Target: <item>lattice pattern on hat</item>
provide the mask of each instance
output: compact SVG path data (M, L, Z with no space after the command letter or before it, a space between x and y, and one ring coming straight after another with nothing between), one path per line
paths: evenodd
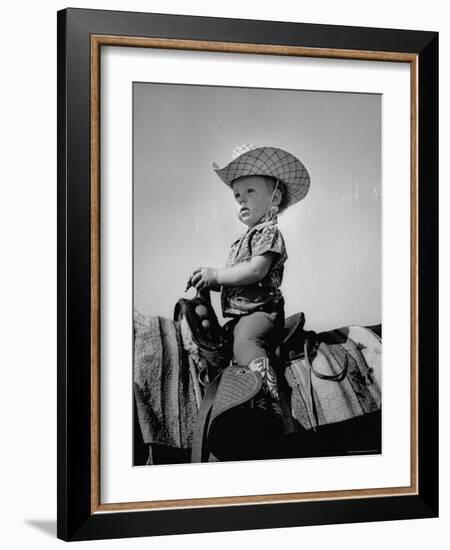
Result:
M232 159L234 160L240 156L241 155L249 151L253 150L257 148L255 145L249 144L242 144L235 147L232 152Z
M304 198L309 189L310 181L310 177L304 165L294 156L290 153L281 149L270 147L259 147L259 148L248 150L239 156L222 169L215 169L223 181L229 185L236 179L240 177L252 175L265 175L280 179L285 185L286 191L285 204L288 206L293 204ZM245 145L240 148L252 147L248 145Z

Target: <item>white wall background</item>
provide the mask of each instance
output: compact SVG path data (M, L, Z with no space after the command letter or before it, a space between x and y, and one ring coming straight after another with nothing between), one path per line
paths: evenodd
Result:
M137 83L133 87L134 102L134 307L142 313L172 318L174 303L182 296L186 280L197 264L222 268L232 242L248 229L236 219L233 195L212 170L213 160L222 167L231 161L231 148L242 143L279 146L298 156L310 172L311 188L306 198L279 216L279 226L286 242L288 255L282 289L286 302L286 317L301 310L305 312L308 327L318 331L349 324L372 325L381 322L381 128L382 102L380 94L258 89L227 87ZM219 293L211 293L220 317Z
M66 7L65 3L52 0L42 5L27 1L3 7L2 85L0 89L1 151L0 247L3 261L0 273L1 335L0 362L3 372L0 403L1 422L0 511L1 522L0 541L3 548L52 548L63 543L55 539L56 499L56 10ZM441 122L441 152L446 153L450 146L448 119L450 48L450 22L443 2L431 0L425 4L416 0L405 4L382 0L373 5L350 0L298 4L286 0L246 3L236 0L215 4L204 1L156 0L151 2L100 0L96 2L78 1L76 7L111 9L365 26L434 30L440 32ZM87 542L82 547L127 547L163 549L180 547L202 549L213 545L216 549L251 546L260 548L293 547L368 549L400 545L413 549L421 549L432 543L436 549L448 545L450 508L448 461L450 457L448 417L449 401L444 393L450 382L449 372L443 363L441 378L441 519L270 530L109 541ZM441 187L441 281L449 280L448 236L450 232L449 217L445 209L449 203L447 155L442 154ZM449 303L448 286L441 289L442 312ZM443 314L441 329L442 341L450 328Z

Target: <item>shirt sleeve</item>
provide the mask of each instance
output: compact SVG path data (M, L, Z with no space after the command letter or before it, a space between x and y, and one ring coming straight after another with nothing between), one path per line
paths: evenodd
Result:
M285 259L287 259L286 249L283 237L276 224L268 224L257 230L251 240L251 257L261 255L268 252L273 252L278 254Z

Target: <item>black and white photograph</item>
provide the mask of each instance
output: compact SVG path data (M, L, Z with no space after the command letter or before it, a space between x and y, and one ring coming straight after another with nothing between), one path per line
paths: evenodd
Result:
M382 94L142 82L133 82L133 385L134 391L133 466L210 462L287 459L382 454L382 261Z

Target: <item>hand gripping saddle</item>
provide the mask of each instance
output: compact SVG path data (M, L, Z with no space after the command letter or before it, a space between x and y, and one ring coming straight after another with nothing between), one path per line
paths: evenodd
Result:
M202 462L210 460L210 453L218 460L269 458L271 443L283 433L288 433L294 429L290 409L284 397L283 389L285 385L281 371L285 360L301 356L304 352L306 338L311 349L315 342L315 333L304 331L305 316L301 312L286 319L284 333L276 353L278 368L278 382L280 390L280 403L283 427L271 412L262 393L262 379L259 373L252 371L248 367L234 364L232 354L232 333L226 324L222 327L219 323L211 304L209 292L197 294L192 300L180 299L175 306L174 319L180 326L184 347L196 364L199 380L204 389L202 399L193 433L192 454L191 462Z

